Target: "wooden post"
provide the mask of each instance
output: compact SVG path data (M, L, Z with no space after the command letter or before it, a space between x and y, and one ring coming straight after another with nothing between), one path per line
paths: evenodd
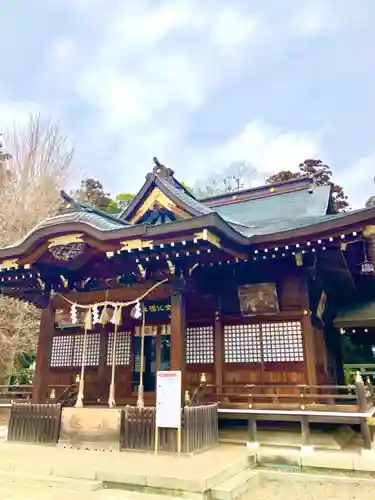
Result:
M357 398L358 408L359 412L364 413L368 411L368 407L366 399L365 386L360 372L357 372L355 379L355 386ZM367 449L371 449L372 445L372 437L370 428L367 423L366 418L361 418L360 421L361 430L363 441L364 447Z
M220 399L222 394L223 374L224 351L223 340L223 328L222 326L220 312L216 310L214 321L214 349L215 379L217 394L218 402Z
M46 401L48 385L50 362L52 350L52 344L54 332L54 308L51 298L48 306L42 311L40 324L38 344L34 377L33 382L33 387L32 402L38 404L44 403Z
M301 273L300 282L301 304L304 310L302 320L301 319L304 345L306 370L307 372L307 376L306 385L317 385L316 364L317 363L315 346L314 329L311 320L311 315L309 307L308 278L306 273Z
M310 435L309 420L308 416L304 415L301 418L301 422L302 442L302 446L309 446L310 444Z
M104 325L100 332L99 360L98 373L98 381L97 385L98 389L98 398L100 402L105 400L103 399L108 391L108 382L106 378L106 357L107 353L108 333Z
M254 415L249 415L248 420L248 439L249 443L254 445L257 441L257 427L256 416Z
M182 388L184 385L185 349L185 331L186 327L185 312L184 281L180 279L172 279L171 284L172 291L171 292L171 370L182 370Z

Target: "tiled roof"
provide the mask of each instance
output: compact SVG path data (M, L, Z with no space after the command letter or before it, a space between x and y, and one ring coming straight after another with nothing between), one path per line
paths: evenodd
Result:
M315 187L312 193L307 189L301 189L276 195L267 196L242 202L227 204L215 207L215 211L230 223L236 230L249 237L255 235L268 234L303 227L334 218L342 214L336 214L326 215L329 202L330 190L329 186L323 186L319 187Z
M192 194L172 177L168 177L158 176L158 182L162 184L173 196L177 198L185 205L189 206L195 212L199 213L203 215L207 214L214 213L214 210L206 206L202 203L197 200Z

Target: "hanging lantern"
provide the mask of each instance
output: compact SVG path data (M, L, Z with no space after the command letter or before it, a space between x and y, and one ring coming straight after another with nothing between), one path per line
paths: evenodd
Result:
M361 268L361 274L364 275L373 275L375 272L375 267L373 263L368 259L366 246L366 242L367 241L363 240L363 248L365 261L360 264Z
M374 264L368 260L367 260L362 263L361 264L361 274L366 275L370 275L374 274L375 270Z
M93 326L92 319L92 314L91 309L89 309L85 317L84 326L85 330L92 330Z
M71 307L70 313L72 324L76 324L78 321L78 317L76 304L73 304Z
M103 325L107 324L110 320L112 316L111 312L112 312L110 308L109 308L106 304L103 309L99 319L99 323Z
M133 319L140 319L142 315L142 310L141 306L139 302L136 302L136 303L131 310L130 314Z
M99 310L97 305L94 305L92 310L93 320L93 324L98 324L100 319L100 315Z

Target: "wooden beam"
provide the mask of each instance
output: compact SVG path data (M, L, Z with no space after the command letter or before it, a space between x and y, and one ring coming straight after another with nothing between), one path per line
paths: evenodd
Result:
M46 399L47 395L49 375L50 362L52 350L52 344L54 332L54 308L52 299L50 299L48 306L42 311L39 334L36 362L35 373L33 383L33 390L32 399L33 403L44 403Z

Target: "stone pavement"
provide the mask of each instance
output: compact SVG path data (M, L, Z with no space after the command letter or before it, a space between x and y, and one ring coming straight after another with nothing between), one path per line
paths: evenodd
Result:
M0 471L35 476L67 478L133 485L161 490L182 490L199 493L207 491L216 482L227 474L234 474L248 465L247 449L236 446L222 445L192 457L161 454L157 456L153 454L138 452L129 452L115 453L64 449L59 447L8 443L3 441L0 445Z
M164 500L168 497L161 495L156 495L134 492L117 490L101 489L96 491L84 490L73 490L62 487L51 486L46 482L37 482L31 478L21 478L10 475L0 476L0 492L1 500L30 500L67 500L68 497L71 500Z
M240 500L262 500L266 499L279 500L320 500L324 498L331 500L373 500L375 495L375 490L374 486L370 486L355 484L351 484L329 483L325 482L319 483L301 482L281 481L268 481L251 488Z

